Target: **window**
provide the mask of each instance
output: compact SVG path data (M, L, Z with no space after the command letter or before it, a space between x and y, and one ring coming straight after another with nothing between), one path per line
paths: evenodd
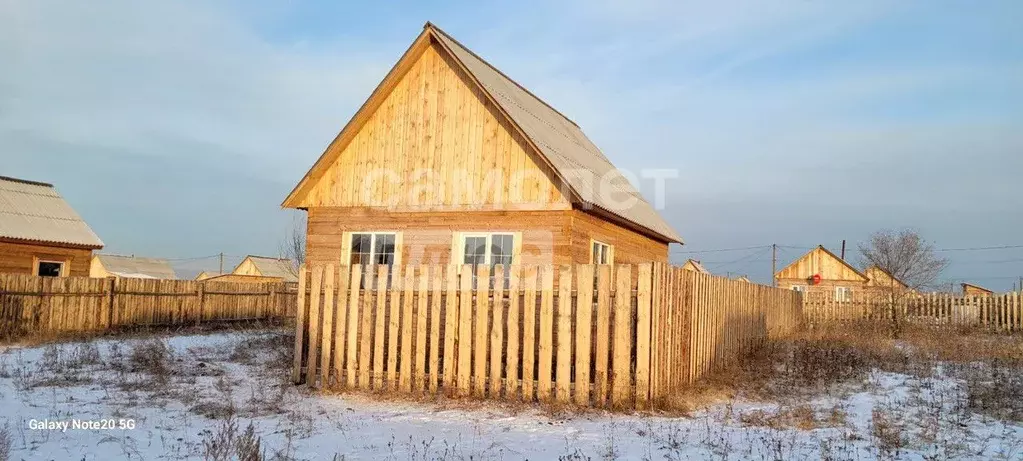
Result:
M806 294L807 288L806 286L799 286L797 285L790 288L794 291L795 291Z
M63 262L45 261L39 261L36 275L47 277L61 277L63 266Z
M591 240L591 256L590 263L593 264L604 265L613 264L613 247L605 243L594 240Z
M846 287L835 287L835 300L843 302L852 301L852 292L850 288Z
M490 266L492 274L495 266L502 265L507 269L513 262L516 251L516 234L510 233L460 233L461 240L456 250L460 252L462 264L468 264L473 266L473 284L476 284L475 276L476 266L484 264ZM509 281L510 272L506 270L504 280L506 287ZM491 287L493 287L493 274L491 276Z
M349 259L348 263L353 265L358 264L364 265L385 264L390 265L395 263L396 251L396 233L352 233Z

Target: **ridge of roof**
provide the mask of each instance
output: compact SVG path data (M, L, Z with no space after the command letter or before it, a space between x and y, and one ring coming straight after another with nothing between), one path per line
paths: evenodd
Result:
M818 245L817 247L810 250L784 267L773 275L776 278L781 273L788 269L804 258L811 254L813 251L820 250L824 251L828 255L842 263L844 265L866 281L870 280L868 276L867 276L858 269L826 248L822 245Z
M53 184L43 182L35 181L0 175L0 180L20 183L24 184L41 186L53 188Z

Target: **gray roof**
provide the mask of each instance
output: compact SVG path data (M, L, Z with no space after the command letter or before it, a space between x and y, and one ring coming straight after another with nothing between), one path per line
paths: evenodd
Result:
M20 240L81 246L93 248L102 248L104 244L92 230L56 191L51 184L30 181L0 176L0 237Z
M435 31L439 40L468 70L471 74L539 149L559 174L569 185L586 205L591 205L651 231L669 240L681 243L682 239L660 215L621 174L575 123L512 80L434 25L427 23L425 28ZM611 190L599 191L597 187L605 177L609 178Z
M257 268L262 276L273 277L279 277L288 282L297 282L297 275L294 269L293 262L289 259L255 256L247 256Z
M175 279L177 278L176 274L173 268L166 259L127 256L103 254L98 254L94 256L99 259L106 271L123 278Z

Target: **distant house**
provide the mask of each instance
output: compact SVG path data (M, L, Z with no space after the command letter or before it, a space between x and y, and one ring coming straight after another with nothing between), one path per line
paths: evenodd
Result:
M219 272L209 271L203 271L198 274L193 280L200 281L205 280L214 277L224 275Z
M297 281L297 277L295 280L286 279L281 277L273 277L254 275L245 275L235 274L214 275L204 279L201 281L208 282L226 282L255 283L278 282L284 281L288 282L293 281Z
M67 276L89 276L92 252L103 247L103 242L50 184L0 176L0 272L62 277Z
M138 278L149 279L177 279L174 269L166 259L104 254L95 254L92 260L90 270L90 277Z
M852 300L853 292L866 289L870 280L869 277L847 262L822 246L818 246L776 273L775 278L778 288L789 289L805 292L812 290L816 292L833 291L835 300L843 301Z
M961 284L963 295L977 295L984 296L993 294L993 291L974 284L966 283Z
M909 289L909 286L895 277L889 272L874 265L871 265L864 270L864 274L869 278L867 285L868 287L884 288Z
M231 272L235 275L241 275L258 276L278 279L288 282L297 282L297 268L293 261L286 259L249 255Z
M681 269L709 275L710 273L698 260L688 259L681 267Z
M307 210L306 262L314 264L627 264L668 261L669 243L682 243L679 235L584 133L577 124L429 22L417 38L284 201L282 207Z
M744 275L737 277L733 280L746 282L748 283L752 283L752 282L747 276Z

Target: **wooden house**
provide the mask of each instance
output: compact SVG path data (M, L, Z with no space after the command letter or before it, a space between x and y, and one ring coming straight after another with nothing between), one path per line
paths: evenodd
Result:
M681 267L681 269L709 275L710 273L698 260L688 259Z
M993 291L980 286L968 283L962 283L961 287L963 295L970 295L985 296L992 295Z
M193 279L196 281L200 281L219 276L224 275L219 272L211 271L202 271Z
M525 263L635 263L668 260L668 246L682 239L583 133L579 126L429 22L425 28L281 205L308 211L306 260L308 264Z
M834 292L835 299L839 301L851 300L854 292L866 289L869 281L869 277L847 262L822 246L818 246L793 262L775 274L775 279L779 288L801 291Z
M164 259L106 254L95 254L92 259L90 267L90 277L97 277L163 279L173 280L178 278L175 271L168 260Z
M278 258L249 255L247 255L231 273L232 275L252 276L256 276L288 282L297 282L297 267L293 261L285 258Z
M909 286L894 276L889 272L875 265L871 265L864 270L864 274L869 278L867 285L869 287L881 288L888 289L905 290L909 289Z
M103 247L103 242L50 184L0 176L0 272L27 274L43 276L89 276L92 252Z
M741 281L749 283L753 283L751 279L744 275L734 278L734 280Z

